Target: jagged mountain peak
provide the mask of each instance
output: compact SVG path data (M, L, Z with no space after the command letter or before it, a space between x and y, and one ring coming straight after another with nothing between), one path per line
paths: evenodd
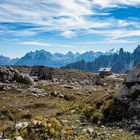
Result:
M70 56L74 55L72 51L69 51L68 54L67 52L65 56Z
M135 48L134 53L136 51L140 51L140 45L138 45L136 49Z
M53 54L43 49L42 50L38 50L29 52L19 59L12 61L12 64L19 65L25 65L30 66L37 65L41 65L53 67L62 67L68 64L82 60L84 60L86 62L93 61L97 58L102 55L109 55L106 53L100 52L88 51L81 53L81 54L77 52L78 53L74 53L70 51L65 54L59 53L57 52ZM11 60L9 59L6 64L10 65L11 64ZM4 62L4 58L3 60L1 57L1 64L3 64L2 62Z
M78 62L66 65L64 68L73 69L78 69L82 70L81 69L86 71L97 72L100 68L105 67L112 67L113 72L119 73L123 73L129 70L133 67L140 63L140 46L138 46L134 51L133 53L127 52L124 51L122 47L119 51L119 53L113 53L109 55L101 55L93 61L91 62L87 62L83 63L83 61L78 61Z

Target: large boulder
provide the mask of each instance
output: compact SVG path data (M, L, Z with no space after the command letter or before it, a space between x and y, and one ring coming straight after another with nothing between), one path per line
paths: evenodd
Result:
M125 84L129 85L130 83L130 87L133 83L133 85L137 83L140 84L140 63L138 66L130 71L129 70L125 78Z
M30 74L30 76L37 76L40 81L40 79L45 80L52 80L53 78L52 79L53 72L53 68L49 68L44 66L35 66L33 67L32 68Z
M25 74L19 72L18 70L13 68L14 67L7 67L1 66L0 69L0 82L6 83L10 83L15 81L16 82L30 85L34 84L33 80L27 75L23 75Z
M132 105L135 101L135 106L138 103L140 107L140 103L138 102L140 99L140 65L137 66L137 67L128 72L126 76L124 81L124 85L123 87L118 94L117 93L116 99L124 103L126 103L130 105L131 108L132 106Z
M34 83L32 79L30 79L32 78L27 75L22 74L18 74L18 76L16 73L15 78L16 82L22 83L25 84L34 85Z
M104 111L104 115L107 121L112 123L113 122L117 122L121 125L125 127L128 127L134 130L135 129L140 130L140 65L138 65L138 66L127 73L124 82L124 84L122 88L115 97L113 101L108 108Z

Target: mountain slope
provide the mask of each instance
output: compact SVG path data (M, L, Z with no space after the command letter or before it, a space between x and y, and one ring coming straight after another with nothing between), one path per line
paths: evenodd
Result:
M126 72L127 71L135 66L139 63L140 63L140 47L138 44L138 46L134 51L133 53L127 52L123 52L125 51L121 48L118 53L117 53L110 55L102 55L98 57L95 61L90 62L86 62L83 60L70 64L67 65L63 68L68 69L77 69L89 71L93 72L97 72L101 67L112 67L113 72L122 73Z
M10 57L6 57L2 55L0 57L0 64L1 66L8 65L14 65L18 60L18 58L12 59L8 58Z
M66 54L65 55L60 53L56 53L52 54L51 53L44 50L39 50L41 51L30 52L28 53L16 62L15 65L28 65L26 66L40 65L52 67L62 67L68 64L82 60L82 59L87 62L89 61L93 61L94 60L101 55L106 55L106 54L108 55L107 51L106 53L98 52L91 52L93 51L82 53L83 54L77 53L75 54L70 51Z

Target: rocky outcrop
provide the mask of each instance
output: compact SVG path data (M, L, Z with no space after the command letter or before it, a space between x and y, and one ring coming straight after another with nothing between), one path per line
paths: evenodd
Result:
M32 85L34 84L33 80L28 76L21 73L16 69L15 69L11 67L5 67L1 66L0 69L0 82L7 83L16 82L25 84Z
M113 102L109 107L107 110L105 110L104 114L109 122L120 122L120 124L134 130L134 129L139 130L140 130L140 63L137 67L128 72L125 78L124 85L120 91L118 93L115 98Z
M47 80L52 80L52 76L53 70L54 69L42 66L36 66L32 67L30 74L30 76L37 76L40 81L40 79Z
M139 103L140 99L140 63L137 67L128 72L125 78L124 85L123 87L116 97L116 99L124 103L125 103L129 104L130 108L128 109L132 108L133 104L135 109L136 109L136 107L137 103L139 107L139 111L138 109L137 112L138 110L140 115L140 101Z

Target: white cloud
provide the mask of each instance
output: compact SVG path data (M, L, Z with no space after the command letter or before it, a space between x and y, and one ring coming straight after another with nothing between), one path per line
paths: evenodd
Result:
M85 42L81 44L83 45L89 45L102 44L134 44L137 42L135 41L128 40L122 39L106 39L108 40L100 41L91 41L93 42L89 41L91 42Z
M67 38L70 38L76 36L75 32L68 30L66 31L64 31L61 35Z
M119 29L109 29L95 30L88 30L88 32L84 34L92 34L98 36L104 37L104 39L111 39L109 40L114 39L112 40L122 38L136 37L140 37L140 29L136 29L130 30L124 29L126 28L121 29L117 28Z
M24 23L28 23L30 24L40 26L35 28L30 29L30 28L22 30L15 30L5 29L5 27L2 27L0 33L2 34L9 33L7 34L12 34L16 36L33 36L39 33L47 31L56 31L60 33L60 35L69 38L75 37L78 33L81 33L99 35L106 36L104 37L112 36L112 38L125 37L135 36L140 36L139 31L138 29L134 29L131 31L127 31L125 28L130 25L136 28L139 28L140 26L137 22L133 22L121 20L112 19L112 18L101 20L100 18L101 14L103 16L110 14L108 13L97 13L96 8L101 9L99 8L117 7L123 4L128 5L138 5L140 4L140 0L23 0L25 1L19 0L7 0L0 3L0 22L18 23L19 24ZM96 16L95 15L98 17L94 18L87 18L91 16ZM112 31L107 29L112 28ZM122 30L120 30L116 29L118 28ZM103 30L98 30L98 29L102 29Z
M54 47L58 46L56 47L69 48L74 48L79 45L75 44L71 45L61 44L56 44L52 43L52 44L44 42L38 41L23 41L25 42L21 42L19 43L23 45L27 45L31 46L29 45L34 46L40 46L44 47L49 46Z
M39 46L52 46L52 44L41 42L29 41L25 42L22 42L19 44L26 45Z
M110 37L111 35L113 39L123 38L136 36L140 36L140 30L112 30L114 31L109 31Z
M117 7L121 5L140 5L140 1L138 0L92 0L93 3L96 4L100 5L102 8L115 7Z

